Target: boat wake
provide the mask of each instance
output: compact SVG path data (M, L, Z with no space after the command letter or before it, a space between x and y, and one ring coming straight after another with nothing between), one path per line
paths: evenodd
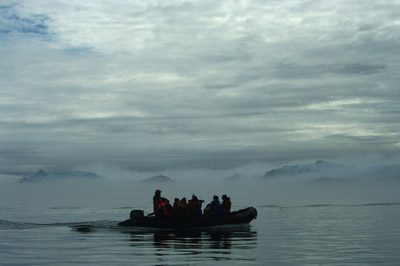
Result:
M105 220L99 221L79 222L73 223L50 223L46 224L42 223L35 223L17 222L5 220L0 220L0 230L20 230L37 228L46 227L70 227L78 231L82 228L105 229L110 229L117 228L118 221L109 221Z

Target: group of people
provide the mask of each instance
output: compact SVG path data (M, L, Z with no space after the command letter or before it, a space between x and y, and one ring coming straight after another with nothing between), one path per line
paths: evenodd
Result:
M204 214L206 215L210 215L215 216L227 213L229 213L231 209L231 203L230 198L225 195L222 196L222 204L220 203L219 198L218 196L214 195L213 197L213 201L209 204L208 204L204 210Z
M184 217L188 216L195 217L203 215L202 208L202 204L204 201L199 199L193 194L191 199L187 202L186 198L178 199L180 198L175 198L175 199L172 207L168 199L161 197L161 191L157 189L153 198L153 209L154 213L157 217L168 216ZM208 204L204 209L204 215L208 215L215 216L224 214L230 212L231 208L231 203L230 198L223 194L222 199L222 205L220 202L218 196L213 196L213 201Z

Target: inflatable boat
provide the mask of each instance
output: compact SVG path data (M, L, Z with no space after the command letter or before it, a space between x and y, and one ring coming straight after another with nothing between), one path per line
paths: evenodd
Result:
M196 217L173 217L169 216L163 217L157 217L149 215L145 216L143 210L135 210L131 211L130 215L130 219L124 221L119 223L118 226L135 227L167 228L175 229L178 228L186 228L205 227L221 225L247 224L257 217L257 210L252 207L251 207L225 214L214 216L204 215Z

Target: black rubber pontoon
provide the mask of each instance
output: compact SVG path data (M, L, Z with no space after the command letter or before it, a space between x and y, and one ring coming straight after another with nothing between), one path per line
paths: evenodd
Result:
M143 211L139 210L133 210L131 213L131 218L122 222L118 224L119 226L136 227L168 228L185 228L204 227L220 225L247 224L257 217L257 210L252 207L248 208L217 216L210 216L204 215L197 217L166 217L144 216Z

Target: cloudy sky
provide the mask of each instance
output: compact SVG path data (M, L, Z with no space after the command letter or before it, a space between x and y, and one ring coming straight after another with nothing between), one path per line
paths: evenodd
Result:
M394 158L400 151L400 2L391 0L368 1L360 0L256 0L252 1L164 0L123 1L105 0L0 0L0 173L25 173L41 169L82 169L93 164L141 171L160 170L170 168L208 168L229 169L255 162L277 163L303 160L347 158L373 154L386 158Z

